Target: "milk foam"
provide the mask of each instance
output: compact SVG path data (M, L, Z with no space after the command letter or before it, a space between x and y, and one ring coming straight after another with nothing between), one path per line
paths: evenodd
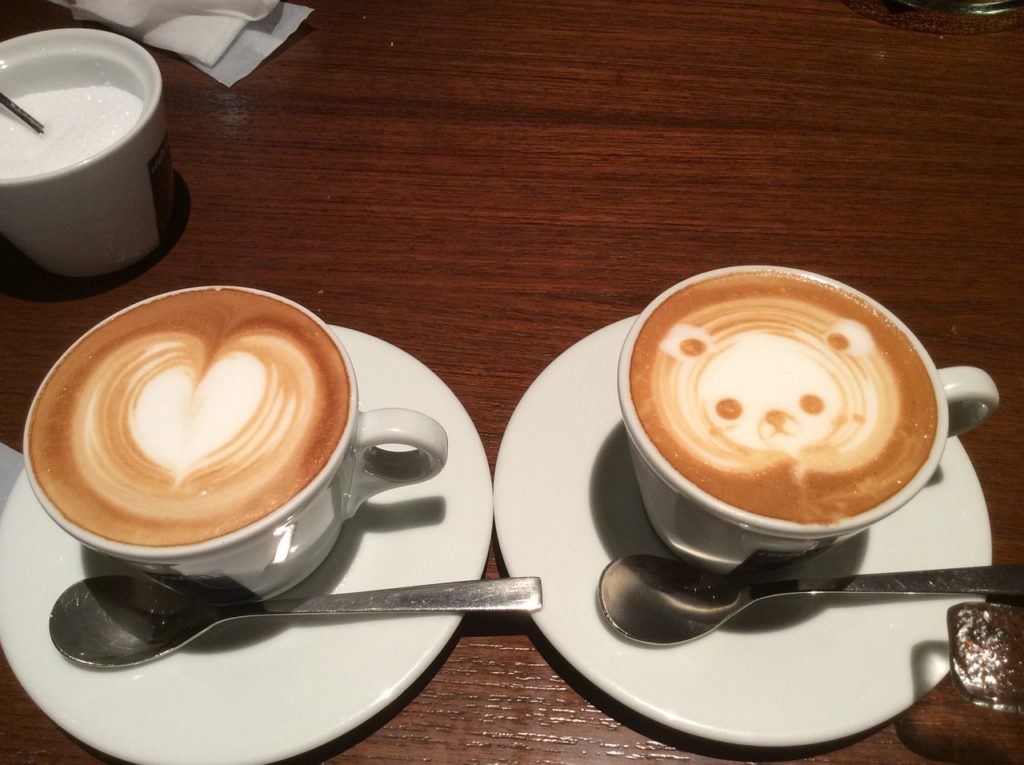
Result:
M842 452L844 467L873 458L880 443L891 437L895 422L881 420L883 401L896 395L889 370L875 350L869 329L858 322L824 314L811 317L802 303L794 308L778 302L767 315L762 304L754 309L731 305L727 321L712 319L704 328L685 323L675 324L658 345L666 359L661 365L665 391L662 413L680 442L722 470L744 470L777 456L801 461L800 468L829 469L830 452Z
M638 418L657 450L677 471L710 494L751 512L808 523L825 523L870 509L900 489L919 469L931 451L937 421L935 388L922 360L903 332L873 306L848 292L787 271L739 271L690 284L668 297L644 322L635 341L630 362L630 393Z
M108 538L140 544L186 544L222 534L249 523L281 505L312 480L331 457L347 421L349 386L343 360L333 340L300 311L275 300L234 289L196 291L158 300L122 315L84 338L53 373L36 400L28 445L34 463L54 466L40 482L56 506L75 523Z
M308 358L278 336L253 331L239 336L217 349L190 337L150 333L127 344L98 363L81 400L86 413L81 455L93 482L109 497L130 504L133 492L148 492L178 497L177 512L188 512L190 499L203 494L209 483L223 484L254 469L273 470L281 451L296 450L313 424L317 413L305 401L316 401L315 372Z
M199 381L195 370L183 364L163 369L143 384L129 418L132 436L148 458L172 471L176 484L194 468L223 448L253 419L263 399L267 385L267 370L258 359L248 353L234 352L217 361Z

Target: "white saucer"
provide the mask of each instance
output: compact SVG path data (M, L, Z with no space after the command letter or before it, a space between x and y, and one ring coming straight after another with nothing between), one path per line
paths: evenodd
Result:
M752 746L793 746L827 742L860 733L899 714L940 681L948 669L945 611L962 598L929 598L910 601L844 600L797 614L760 609L759 625L749 619L686 645L649 648L621 637L607 626L597 609L596 588L600 572L613 557L635 551L669 554L647 523L630 463L615 390L618 353L632 319L604 328L571 347L538 377L513 414L501 445L495 472L495 519L500 550L510 575L540 575L544 588L545 607L533 618L554 649L594 685L635 712L676 730L715 741ZM805 567L818 573L920 569L990 564L991 540L986 505L971 463L958 440L949 442L938 478L907 506L859 537L837 546Z
M453 614L339 620L233 623L168 658L132 669L92 672L62 658L48 639L48 613L56 597L78 578L110 568L59 530L40 508L22 474L0 519L0 641L12 669L31 697L54 722L85 744L124 760L141 763L252 763L273 761L307 751L347 733L398 698L440 656L461 620ZM426 483L393 490L362 508L344 527L336 551L299 590L344 591L479 578L485 567L492 526L492 494L488 461L476 429L459 401L441 380L417 360L394 346L353 330L335 329L350 353L359 381L362 409L396 406L419 409L438 420L449 433L449 461L440 475Z

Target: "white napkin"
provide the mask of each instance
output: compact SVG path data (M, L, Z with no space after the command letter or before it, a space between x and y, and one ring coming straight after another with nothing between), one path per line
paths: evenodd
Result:
M247 24L223 56L212 66L207 66L195 59L185 56L195 66L229 87L250 73L291 35L314 10L308 7L285 2L281 2L276 9L262 19Z
M15 481L20 474L24 464L23 455L0 442L0 512L4 508L6 499Z
M151 45L178 53L229 86L248 74L299 26L312 9L272 0L49 0L71 9L74 19L100 23L116 31ZM237 44L248 39L240 63L233 63L231 57ZM251 37L244 34L248 27L253 27L260 42L254 46ZM210 71L216 64L223 76Z

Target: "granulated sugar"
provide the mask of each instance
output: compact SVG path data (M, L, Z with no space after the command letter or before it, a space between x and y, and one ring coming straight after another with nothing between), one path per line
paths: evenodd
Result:
M7 110L0 108L0 179L23 178L71 166L100 152L126 134L140 118L143 100L130 92L107 85L92 86L39 92L17 97L15 103L46 126L44 135L37 134Z

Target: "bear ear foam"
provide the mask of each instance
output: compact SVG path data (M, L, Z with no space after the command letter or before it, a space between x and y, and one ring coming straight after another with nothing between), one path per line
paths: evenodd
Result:
M869 329L862 323L849 319L840 319L825 330L824 339L830 349L837 353L852 356L863 356L875 352L875 344Z
M713 344L713 339L704 329L683 323L676 325L668 332L659 345L660 349L665 353L679 360L694 359L704 354Z
M690 337L682 340L679 345L679 349L682 354L686 356L694 357L702 355L707 349L707 345L702 339L695 337Z
M827 333L825 339L830 348L836 352L841 353L848 350L850 346L850 341L848 337L841 332L833 329Z

